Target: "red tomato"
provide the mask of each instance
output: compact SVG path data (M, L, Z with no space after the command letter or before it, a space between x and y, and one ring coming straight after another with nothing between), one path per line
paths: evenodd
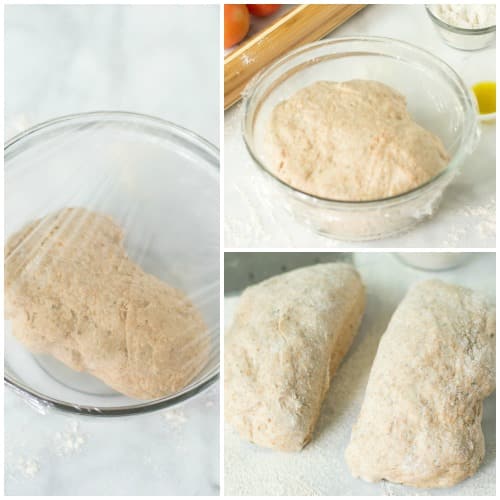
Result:
M276 12L280 8L280 4L248 4L248 9L252 15L259 17L265 17L270 15Z
M240 42L248 33L250 26L250 15L247 6L243 4L224 4L224 48L228 48Z

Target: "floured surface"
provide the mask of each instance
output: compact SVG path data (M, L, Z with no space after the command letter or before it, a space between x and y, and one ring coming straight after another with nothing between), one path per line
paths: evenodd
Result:
M71 416L54 410L43 416L26 405L25 401L8 389L5 393L5 403L8 409L5 417L7 432L5 436L5 494L11 496L63 496L74 495L76 491L85 496L122 496L133 495L156 496L181 493L215 495L219 493L219 461L213 459L219 452L219 394L218 383L196 397L174 407L135 418L116 418L108 419Z
M373 484L366 483L351 476L344 459L344 452L350 438L352 426L359 413L369 372L380 338L386 327L391 316L410 284L424 279L435 278L480 290L494 301L495 295L495 254L478 255L458 269L439 273L416 271L399 263L393 255L359 254L354 258L367 290L367 306L363 323L360 331L331 384L311 443L301 453L283 453L267 450L245 442L226 423L225 428L225 495L495 495L495 394L485 400L482 426L485 437L486 456L478 471L473 477L449 489L416 489L384 482ZM227 298L225 302L225 324L229 325L237 302L237 298Z

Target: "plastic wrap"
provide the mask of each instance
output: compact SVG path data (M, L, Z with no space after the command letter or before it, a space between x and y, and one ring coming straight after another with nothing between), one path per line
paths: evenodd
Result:
M7 383L39 409L54 407L85 414L120 415L164 407L190 397L212 383L219 372L219 189L218 150L194 134L164 121L128 113L93 113L62 118L35 127L9 141L5 154L6 307L5 376Z

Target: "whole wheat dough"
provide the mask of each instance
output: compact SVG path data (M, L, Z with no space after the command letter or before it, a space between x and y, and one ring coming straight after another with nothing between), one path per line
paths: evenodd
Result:
M242 295L233 323L228 332L225 343L225 418L244 438L259 445L285 451L298 451L310 441L322 403L334 374L350 346L360 324L365 302L364 289L360 277L354 268L346 264L333 263L317 265L296 270L274 277L246 289Z
M123 244L123 231L109 217L80 208L68 208L34 222L9 238L5 252L5 281L6 315L12 322L13 334L32 351L50 354L73 369L94 375L116 390L133 398L144 399L158 398L183 388L196 376L208 359L207 329L199 313L184 294L146 273L127 257Z
M440 139L414 122L407 110L405 98L393 89L379 82L367 80L353 80L344 82L320 81L304 88L280 103L272 111L268 144L269 167L276 176L296 189L324 198L347 201L377 200L407 192L429 181L447 165L449 157Z
M417 487L442 487L451 486L474 474L484 457L484 439L481 428L482 400L495 389L495 310L481 295L468 289L433 280L419 283L410 290L395 312L380 342L372 368L359 418L353 429L350 443L346 451L346 460L353 475L369 481L378 481L382 479Z

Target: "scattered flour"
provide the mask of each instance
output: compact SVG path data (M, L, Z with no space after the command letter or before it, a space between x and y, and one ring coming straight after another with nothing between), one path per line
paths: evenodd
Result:
M482 205L471 207L464 207L456 211L455 214L459 223L451 225L448 234L446 235L442 246L449 247L464 246L464 244L471 240L470 236L471 230L475 230L480 239L491 240L495 238L496 234L496 199L491 199ZM465 247L470 246L466 244Z
M490 5L472 4L440 4L431 7L432 13L441 20L450 25L467 29L477 29L489 27L496 24L496 6L491 4Z
M163 418L168 424L168 425L174 429L178 429L184 425L188 420L184 411L182 408L173 408L168 410L161 414Z
M248 65L255 61L254 60L254 59L247 55L248 54L243 54L241 58L241 62L242 61L244 65Z
M20 474L23 478L28 479L32 479L37 475L40 470L40 466L38 460L30 457L19 457L16 461L14 465L14 470L10 470L10 475L13 476L17 475L16 473Z
M81 433L79 424L75 419L69 422L66 430L61 432L57 432L55 436L54 445L55 452L59 456L67 456L76 454L80 452L86 441L85 436Z
M47 452L51 455L62 457L67 457L76 454L80 452L86 440L85 436L80 432L79 424L75 419L68 422L65 430L56 433L52 435L47 435L42 448L35 446L34 448L31 442L17 441L15 449L9 449L5 451L5 470L9 477L14 480L27 479L33 479L41 470L41 457Z
M410 283L422 278L422 273L403 266L390 254L360 253L355 258L356 265L363 277L368 293L367 307L362 327L336 375L324 403L312 442L299 453L282 453L262 448L242 440L227 423L224 432L224 458L225 496L247 495L256 496L310 496L314 495L345 496L460 495L495 494L495 443L487 438L491 435L486 432L486 457L478 472L471 478L450 489L431 490L411 488L386 482L368 483L352 478L344 459L344 451L349 441L352 427L358 415L372 363L381 337L393 312L404 295ZM465 285L480 289L484 285L480 273L471 272L466 276L449 270L443 279L454 276ZM225 298L225 325L230 324L239 298ZM492 417L485 404L485 420ZM392 276L391 282L387 282L387 276Z
M161 418L166 422L169 428L177 430L184 426L189 420L189 409L193 407L186 403L183 405L168 409L164 411L160 414ZM215 385L208 389L201 395L197 398L198 408L193 411L198 412L202 406L208 409L215 407L218 402L218 392Z
M32 456L28 456L25 451L25 447L23 442L20 450L17 446L15 453L11 448L6 448L4 452L4 465L5 475L10 479L16 481L30 479L34 478L40 470L39 459Z
M483 206L472 208L467 211L467 216L477 217L481 219L478 228L480 235L484 238L494 238L496 235L496 203L495 199L493 199Z

